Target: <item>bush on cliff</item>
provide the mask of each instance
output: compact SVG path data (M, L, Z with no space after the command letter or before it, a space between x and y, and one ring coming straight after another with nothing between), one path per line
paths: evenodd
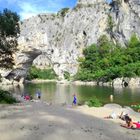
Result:
M66 17L64 16L68 13L69 9L70 8L64 8L60 10L60 12L59 10L57 14L63 16L61 17Z
M112 80L119 77L131 77L140 76L140 41L138 37L134 34L131 38L126 48L122 47L121 46L117 44L118 45L113 44L106 36L101 36L98 41L97 44L94 44L86 48L83 52L85 59L84 58L81 62L80 60L80 65L78 73L75 75L75 79L78 80L90 81L95 80L100 81L104 81L104 82Z
M64 71L64 78L68 80L69 81L71 77L70 78L70 73L66 71Z
M32 66L29 70L27 77L28 80L37 79L50 79L48 80L52 79L56 79L57 77L53 69L41 69L37 68L34 66Z

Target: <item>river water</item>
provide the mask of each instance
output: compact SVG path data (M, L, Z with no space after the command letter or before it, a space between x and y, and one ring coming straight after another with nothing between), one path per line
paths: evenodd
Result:
M35 94L38 89L40 89L42 94L41 99L45 101L54 103L55 104L60 104L62 103L71 104L73 99L73 94L76 94L78 101L78 103L82 104L86 101L95 97L96 96L103 104L110 103L117 103L124 106L127 105L128 107L128 105L140 103L140 88L115 88L111 87L93 86L76 85L70 84L68 85L55 83L49 82L51 83L41 83L33 84L29 83L22 86L15 86L17 87L11 86L1 87L1 88L20 95L25 94L29 94L33 96L35 99L36 94ZM113 101L111 98L110 100L110 95L113 95Z

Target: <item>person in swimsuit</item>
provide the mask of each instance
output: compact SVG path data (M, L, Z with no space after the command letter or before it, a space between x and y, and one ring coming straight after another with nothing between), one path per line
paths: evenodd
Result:
M131 118L129 118L126 122L126 124L122 124L121 126L127 128L136 129L140 129L140 123L136 122L133 122Z
M133 124L132 128L140 129L140 123L136 122L133 122Z

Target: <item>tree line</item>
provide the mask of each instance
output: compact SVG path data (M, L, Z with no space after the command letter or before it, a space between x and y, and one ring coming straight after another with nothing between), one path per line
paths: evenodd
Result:
M88 81L92 81L93 80L107 82L119 77L135 77L140 76L140 41L139 37L135 34L133 34L127 44L126 47L123 47L119 44L115 44L104 35L103 35L98 39L97 44L93 44L85 49L83 52L84 57L79 59L80 64L78 72L75 77L76 80Z

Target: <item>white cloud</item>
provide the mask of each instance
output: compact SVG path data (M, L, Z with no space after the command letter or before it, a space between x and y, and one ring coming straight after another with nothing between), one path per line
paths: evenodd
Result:
M40 13L45 13L56 12L54 11L49 11L47 5L45 10L45 6L42 4L43 5L39 4L30 2L32 1L28 2L24 2L20 1L18 4L19 8L20 6L21 11L19 13L21 17L21 19L26 19L36 15ZM48 3L52 6L50 7L55 6L54 4L50 3ZM39 2L39 1L40 0L36 1Z
M32 16L34 16L40 13L47 13L45 12L49 13L56 12L62 8L66 6L65 5L69 3L69 0L5 0L8 6L6 7L12 7L12 9L14 9L14 7L17 12L21 17L21 19L26 19ZM0 0L1 3L2 0Z
M25 2L19 2L18 4L21 10L19 13L21 17L21 19L26 19L30 17L34 16L40 13L41 12L39 8L40 7L38 7L35 5L31 3Z

